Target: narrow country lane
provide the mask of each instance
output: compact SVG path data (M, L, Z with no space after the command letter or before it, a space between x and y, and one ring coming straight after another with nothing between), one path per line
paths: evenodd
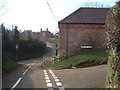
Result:
M44 58L42 57L40 58L32 59L23 61L19 61L19 63L22 65L18 67L11 71L12 72L4 73L2 76L2 88L47 88L47 84L46 84L44 72L43 72L44 70L42 66L42 65ZM48 53L44 56L49 57L53 55L55 50L54 47L53 47L49 45L47 45Z
M44 88L46 87L45 83L46 84L44 79L44 75L43 70L41 67L41 65L43 61L42 59L33 59L35 60L25 61L25 63L23 65L17 68L11 72L7 74L6 73L3 77L3 88ZM23 64L23 61L22 62Z
M12 85L13 88L46 88L46 90L48 89L53 90L52 88L59 88L59 90L67 90L67 88L105 88L106 69L106 65L97 66L93 67L78 69L73 69L57 70L50 70L42 69L40 66L40 61L36 62L32 63L33 64L28 67L29 68L27 72L25 73L24 73L27 69L27 67L25 71L24 69L24 71L18 78L17 76L17 81L21 76L21 79L19 83L15 86L16 82L13 83L15 84L11 84L8 80L7 82ZM9 80L14 80L14 76L13 78L9 78Z
M44 58L38 58L34 59L23 61L18 62L22 64L23 65L4 75L3 76L3 88L11 88L11 90L15 89L16 88L24 88L28 89L33 88L38 88L42 90L72 90L74 88L104 88L105 86L106 70L107 72L106 65L103 65L91 67L76 69L66 69L60 70L46 69L42 67L42 65ZM53 48L49 49L49 51L52 51L48 53L47 56L48 57L54 54L55 49Z

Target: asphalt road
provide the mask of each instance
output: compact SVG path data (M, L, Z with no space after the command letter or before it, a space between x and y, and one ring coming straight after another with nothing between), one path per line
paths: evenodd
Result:
M22 64L22 65L10 72L3 75L3 82L2 84L3 88L45 88L47 90L55 90L52 88L58 88L60 90L68 90L65 88L104 88L105 86L106 70L107 72L106 65L103 65L91 67L86 68L74 69L55 70L46 69L42 68L43 58L36 58L38 59L34 59L25 61L18 62ZM48 56L53 55L49 53Z
M23 61L19 63L23 64L12 71L8 73L5 73L3 76L2 85L3 83L2 87L3 85L3 88L11 88L21 76L22 78L21 82L22 81L25 79L28 79L26 83L25 81L26 85L28 82L29 84L30 85L25 87L31 87L33 86L29 83L31 82L30 79L31 81L30 76L33 75L33 71L35 73L38 69L40 72L40 66L42 62L43 61L39 59L35 59L33 60ZM26 74L24 76L23 73L29 68L29 70L28 70ZM31 66L31 67L30 69L29 67ZM37 73L38 75L40 74L38 73ZM22 88L24 86L23 84ZM33 64L35 65L32 65ZM42 69L41 70L42 72Z
M101 66L97 66L86 68L77 69L73 69L57 70L53 70L53 71L60 79L65 88L105 88L106 71L106 65L99 65Z
M55 70L52 70L52 71L59 81L59 82L63 85L59 87L70 88L104 88L105 83L106 71L106 65L102 65L100 66L90 67L88 68L74 69ZM20 82L19 82L15 88L49 88L49 86L47 86L47 82L46 82L44 70L46 69L41 68L42 59L37 59L32 62L32 63L21 66L17 68L13 71L7 75L3 76L3 88L10 88L14 86L17 81L20 77L22 78ZM57 88L60 86L57 86L54 78L50 72L49 70L46 70L47 73L49 78L50 78L52 85L53 88ZM23 74L28 68L29 67L30 67L28 71L27 71L24 76Z

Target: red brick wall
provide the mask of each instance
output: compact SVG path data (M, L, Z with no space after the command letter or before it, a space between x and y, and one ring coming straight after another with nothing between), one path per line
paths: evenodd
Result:
M100 48L105 46L106 38L106 36L105 25L97 25L91 24L93 25L87 24L59 24L60 34L60 41L59 52L60 58L65 58L67 56L71 55L77 51L80 50L81 45L86 45L84 44L88 45L92 43L86 41L86 39L92 38L94 38L90 40L93 40L97 43L94 43L94 48Z
M104 29L105 27L105 25L102 25L98 24L100 25L96 24L98 25L92 24L59 24L60 31L61 30L63 30L67 28L70 29L75 29L73 30L82 29Z

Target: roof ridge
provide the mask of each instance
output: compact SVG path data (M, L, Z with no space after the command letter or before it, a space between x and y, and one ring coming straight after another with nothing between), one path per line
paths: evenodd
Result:
M80 8L85 9L110 9L110 8L98 7L80 7L79 10Z
M86 7L80 7L80 8L76 10L67 16L63 19L58 22L59 24L62 23L60 24L64 23L68 24L69 23L105 23L106 18L107 14L110 9L111 8L100 8Z

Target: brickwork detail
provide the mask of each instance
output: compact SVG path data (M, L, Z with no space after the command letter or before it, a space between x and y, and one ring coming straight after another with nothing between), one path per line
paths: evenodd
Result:
M59 54L61 59L62 59L71 55L82 48L80 48L81 46L82 45L92 45L94 49L95 48L102 48L106 46L106 32L105 25L93 25L93 24L91 25L87 24L83 25L77 24L59 24L60 33L60 37L59 41L60 39Z

